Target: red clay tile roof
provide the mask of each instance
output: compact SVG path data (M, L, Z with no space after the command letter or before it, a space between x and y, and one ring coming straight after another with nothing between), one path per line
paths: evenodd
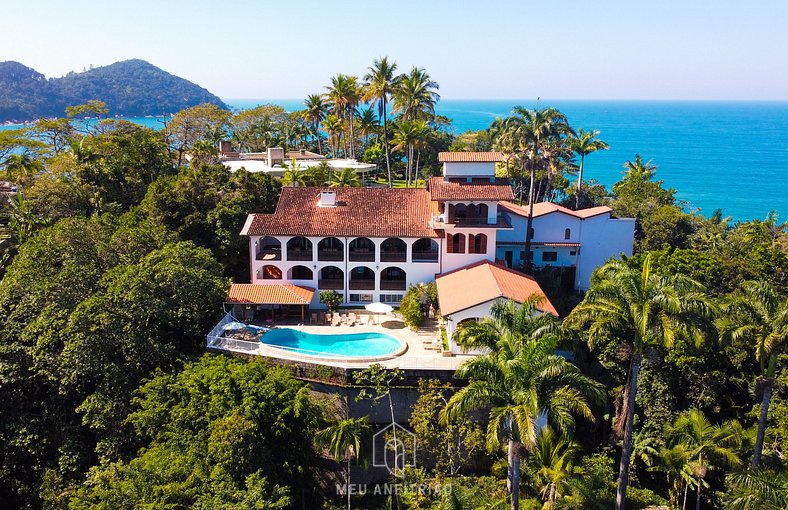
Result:
M550 202L534 203L534 217L540 216L556 212L560 212L572 216L583 219L611 212L612 208L605 206L599 206L575 211ZM506 201L502 201L497 205L505 210L517 215L527 217L528 215L528 206L522 206Z
M315 290L311 288L285 284L260 285L256 284L231 284L226 300L226 302L231 303L270 304L284 304L307 305L311 303Z
M500 152L439 152L438 157L438 161L442 163L445 162L499 162L504 161L504 154Z
M429 181L429 188L432 200L486 200L490 201L507 200L513 200L514 196L508 180L504 179L498 179L493 183L480 183L454 182L444 181L442 177L432 177Z
M446 316L498 298L511 299L519 303L526 301L529 297L535 294L543 296L543 300L536 308L543 312L558 315L557 311L547 298L537 282L532 277L485 260L438 276L436 282L441 314Z
M240 234L245 235L322 236L407 237L441 237L433 228L429 228L432 207L429 192L425 189L357 188L335 188L337 205L333 207L317 207L319 195L326 188L306 187L285 187L282 191L276 210L273 214L251 214Z

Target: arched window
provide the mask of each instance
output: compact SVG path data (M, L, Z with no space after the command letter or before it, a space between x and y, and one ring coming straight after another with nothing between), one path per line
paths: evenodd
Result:
M412 246L412 262L437 262L439 249L438 243L434 239L426 238L422 238L414 242Z
M381 290L406 290L406 272L402 269L398 267L390 267L383 270L380 277L380 286Z
M468 215L468 207L464 204L455 204L454 207L454 222L460 223L467 219Z
M256 243L256 260L281 260L281 242L275 238L270 236L260 238Z
M326 266L320 270L318 284L318 289L340 290L344 288L344 272L339 268L335 266Z
M397 238L388 238L381 243L381 253L380 260L383 262L405 262L407 258L407 243L401 239Z
M487 236L484 234L478 234L474 235L472 233L469 237L469 248L468 253L483 254L487 252Z
M478 217L480 221L480 223L485 224L487 223L488 213L489 213L488 206L485 204L479 204L478 209Z
M292 267L288 272L288 280L313 280L313 271L307 267L302 265L298 265Z
M264 265L257 271L257 275L258 279L271 280L278 280L282 279L282 273L281 269L276 266L270 265Z
M364 237L360 237L355 239L349 243L349 259L352 263L354 261L363 262L371 262L375 260L375 243L369 239Z
M309 239L299 236L290 239L287 243L287 261L313 261L312 248L312 243Z
M447 253L465 253L465 235L460 233L454 234L447 233L446 242L447 240Z
M564 235L565 239L565 240L569 240L571 237L571 229L566 227Z
M344 260L344 243L339 239L335 237L328 237L321 240L318 244L317 250L318 252L318 261L340 261Z
M359 266L350 270L350 279L349 286L350 290L374 290L375 286L375 274L373 270L364 266Z

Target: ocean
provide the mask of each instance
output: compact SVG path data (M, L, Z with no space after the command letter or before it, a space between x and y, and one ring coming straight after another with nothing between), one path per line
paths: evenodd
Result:
M610 144L610 150L587 155L584 175L609 187L622 177L624 162L634 159L636 153L657 165L657 178L677 191L676 196L687 204L687 209L709 216L717 209L736 220L763 219L774 209L783 221L788 221L788 102L622 101L592 101L540 100L538 107L554 106L565 113L573 127L600 131L600 138ZM460 100L444 99L437 104L436 112L451 119L455 133L487 128L495 118L508 116L513 106L537 107L537 102L532 100ZM303 100L263 99L225 99L232 108L243 109L266 103L278 104L290 111L302 108ZM159 119L141 118L132 120L157 129L162 125Z

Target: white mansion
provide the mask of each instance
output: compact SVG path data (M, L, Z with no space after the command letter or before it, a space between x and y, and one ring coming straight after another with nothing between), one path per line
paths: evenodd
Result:
M272 303L265 295L299 295L299 300L288 302L319 309L319 290L332 289L341 294L346 304L363 304L372 302L399 303L409 285L433 281L440 275L462 274L461 269L484 263L505 269L508 276L498 297L509 297L538 289L533 279L504 267L517 267L522 261L527 209L514 204L511 187L507 180L495 177L495 163L502 160L501 153L440 153L439 159L443 164L443 176L431 178L426 189L284 187L275 212L271 214L249 214L241 234L249 237L251 285L234 285L228 302L255 303L249 296L258 296L257 303ZM635 220L611 218L611 210L605 206L576 212L549 203L535 204L532 238L535 265L572 266L576 268L575 288L586 289L591 271L610 257L631 253ZM478 278L500 278L500 271L478 271ZM443 287L474 295L474 281L460 291L444 283Z

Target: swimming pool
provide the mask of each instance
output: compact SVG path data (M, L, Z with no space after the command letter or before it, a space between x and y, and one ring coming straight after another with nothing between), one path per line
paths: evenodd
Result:
M353 358L354 360L381 359L397 356L406 350L407 344L387 334L374 332L339 334L315 334L291 328L277 328L263 334L260 341L264 344L279 348L299 354L328 358Z

